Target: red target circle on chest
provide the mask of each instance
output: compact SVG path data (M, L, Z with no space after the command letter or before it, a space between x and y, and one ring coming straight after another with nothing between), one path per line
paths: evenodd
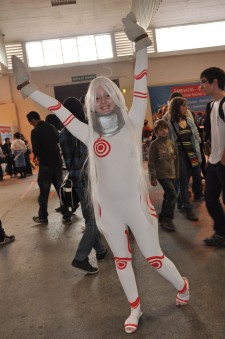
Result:
M101 139L97 139L94 144L94 150L95 154L99 157L104 157L108 155L111 149L111 145L106 140L99 138Z
M94 144L94 151L96 155L100 158L106 157L109 153L111 149L111 146L109 142L104 139L100 139L102 138L98 139L97 139Z

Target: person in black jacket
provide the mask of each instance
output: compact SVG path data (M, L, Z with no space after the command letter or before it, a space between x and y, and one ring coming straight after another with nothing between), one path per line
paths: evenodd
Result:
M88 194L87 189L88 178L87 177L87 157L88 151L86 145L74 136L65 128L63 128L60 134L60 144L65 163L71 179L73 183L73 189L78 197L79 201L80 201L82 213L85 221L85 228L84 233L80 241L74 258L72 262L72 266L90 274L98 273L98 268L90 265L88 257L93 247L96 252L96 257L97 261L104 261L108 251L101 242L100 234L97 227L94 215L93 207ZM82 105L78 99L74 97L68 97L62 104L81 122L87 123L83 110Z
M62 162L58 145L59 139L58 132L55 127L47 123L41 119L39 113L32 111L27 114L27 118L29 122L34 128L31 133L31 139L33 151L34 155L38 158L39 164L38 182L40 193L38 200L39 206L38 216L34 216L33 219L36 223L47 224L48 222L48 199L50 191L51 184L53 184L55 188L58 195L59 195L59 190L62 183ZM71 214L69 211L69 209L62 205L61 209L63 216L63 222L66 224L71 224Z

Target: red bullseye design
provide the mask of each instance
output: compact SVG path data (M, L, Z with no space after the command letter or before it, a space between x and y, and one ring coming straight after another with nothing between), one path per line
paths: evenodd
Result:
M148 263L152 265L155 269L160 269L162 266L162 259L164 258L164 254L163 256L160 257L160 256L151 257L147 258Z
M114 257L115 261L115 263L118 269L122 270L126 268L128 263L128 262L132 260L132 258L124 258Z
M111 145L104 139L100 138L96 140L94 144L94 151L97 156L101 158L101 157L105 157L106 156L110 153L111 147Z
M118 269L122 270L125 269L127 265L127 261L120 260L116 260L116 264L118 268Z

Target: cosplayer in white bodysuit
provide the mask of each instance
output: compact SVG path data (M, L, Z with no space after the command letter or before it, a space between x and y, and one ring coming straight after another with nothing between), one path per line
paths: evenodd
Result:
M178 290L176 305L185 305L189 299L189 290L187 278L182 278L174 265L163 253L159 245L157 216L154 208L149 199L148 194L144 187L138 149L141 139L141 134L147 107L147 69L148 65L147 48L149 41L143 29L135 23L134 17L130 13L124 21L127 35L133 41L129 33L129 29L137 32L136 37L143 35L144 47L138 50L136 54L135 76L133 104L127 116L126 108L123 97L117 86L108 79L100 77L93 80L87 93L86 104L88 113L89 125L84 124L77 119L56 100L40 92L31 83L22 88L22 83L30 79L17 74L21 71L21 62L15 59L13 61L13 66L17 81L24 97L28 96L57 115L64 125L72 134L86 144L89 149L90 161L92 165L91 172L92 193L95 210L96 220L108 243L114 255L117 272L131 308L131 313L125 322L125 329L128 334L136 331L141 314L140 300L132 265L132 256L128 230L129 226L144 257L152 266ZM106 111L110 104L114 105L114 110L107 113L100 114L96 107Z

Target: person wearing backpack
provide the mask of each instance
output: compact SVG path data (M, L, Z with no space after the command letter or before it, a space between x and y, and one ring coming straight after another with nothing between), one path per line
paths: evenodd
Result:
M59 147L58 148L59 135L57 130L54 126L49 124L42 120L38 112L34 111L30 111L26 116L28 121L30 125L34 127L31 132L31 138L32 148L34 155L38 158L39 164L39 168L37 182L39 187L40 193L38 199L39 206L38 215L33 217L33 222L40 224L48 224L48 201L51 185L53 185L59 197L59 190L62 183L62 162ZM69 225L72 223L71 218L71 214L67 206L63 206L61 203L61 212L63 216L63 224Z
M85 229L82 237L78 245L75 256L72 262L72 266L79 269L88 274L95 274L99 272L98 268L91 265L88 258L93 248L96 252L96 258L98 262L104 261L108 251L104 246L101 240L100 233L98 230L94 216L93 206L91 204L87 189L88 178L87 177L87 161L88 151L86 145L74 136L65 128L63 128L59 136L60 146L67 170L68 170L70 179L73 184L73 188L80 202L82 214L85 221ZM63 105L80 121L87 124L85 114L82 105L78 99L74 97L69 97L64 100Z
M225 213L222 205L220 201L220 196L222 192L222 196L223 204L225 204L225 124L225 93L224 89L225 83L225 71L216 67L211 67L204 70L200 75L201 87L207 96L212 96L213 101L207 104L206 109L205 128L205 132L208 138L211 138L211 153L208 159L206 174L206 179L205 196L206 206L209 213L214 222L213 229L214 227L214 234L208 238L204 239L204 243L208 246L225 247Z

